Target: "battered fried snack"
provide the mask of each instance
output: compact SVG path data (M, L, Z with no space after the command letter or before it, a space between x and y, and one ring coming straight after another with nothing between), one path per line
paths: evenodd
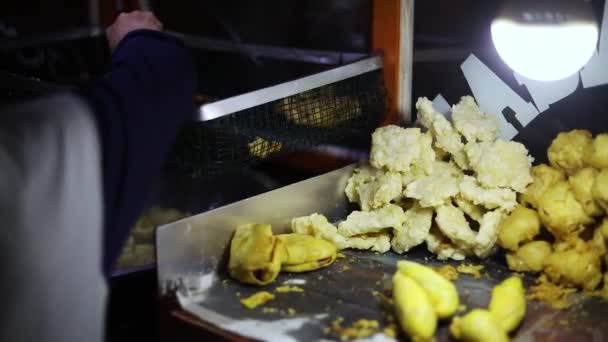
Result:
M266 285L274 281L280 271L285 249L283 247L281 240L272 235L271 225L265 224L247 224L237 228L231 242L228 270L231 277L241 282L259 286Z
M582 288L588 291L593 291L602 280L601 263L600 259L596 252L591 248L582 240L577 240L574 242L562 242L555 245L555 252L548 257L545 266L545 273L552 282Z
M524 318L526 311L526 303L525 292L521 278L513 276L508 278L493 288L489 308L490 312L499 326L507 333L509 333L516 329Z
M492 314L488 310L478 309L474 309L467 314L461 317L455 317L450 326L450 331L453 337L459 340L470 342L486 342L490 341L497 342L510 341L506 333L499 325Z
M553 249L550 243L545 241L532 241L523 245L514 253L507 254L506 259L509 269L518 272L539 272L543 270L546 261L553 251Z
M584 210L587 215L592 217L596 217L604 214L604 210L595 201L592 194L592 189L597 177L598 171L591 167L587 167L578 170L567 179L569 183L573 193L578 202L582 204Z
M581 168L585 166L584 159L585 153L592 144L592 133L586 130L571 130L571 131L559 133L557 137L552 142L547 152L548 158L551 166L562 170L568 174L572 174Z
M600 171L597 176L593 185L592 192L593 199L606 211L608 211L608 169L603 169L605 170Z
M535 210L527 208L522 206L518 206L502 221L500 231L498 237L498 244L504 248L513 251L517 250L521 244L530 241L540 233L540 220L538 214Z
M585 212L582 206L576 199L567 182L561 181L550 186L541 198L538 212L542 223L557 239L563 239L570 235L575 235L584 229L584 225L591 223L593 220Z
M402 329L415 341L430 341L434 336L437 325L437 316L426 291L413 279L405 275L400 272L396 272L393 277L393 297L398 321Z
M307 235L303 234L292 233L277 235L276 238L281 241L284 249L284 253L281 266L281 271L290 272L305 272L314 270L328 266L335 261L337 253L337 249L335 245L330 242Z
M523 204L528 204L534 208L538 208L540 200L548 188L552 185L560 181L565 181L565 173L559 169L553 168L545 164L540 164L531 168L531 172L533 180L531 184L529 184L525 191L520 197L520 202Z
M598 169L603 169L608 168L608 134L598 134L590 145L588 145L583 158L585 163Z

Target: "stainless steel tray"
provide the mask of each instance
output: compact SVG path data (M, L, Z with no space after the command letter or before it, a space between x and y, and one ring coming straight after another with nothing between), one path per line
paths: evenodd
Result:
M298 284L305 292L280 294L265 307L278 309L273 313L264 313L262 309L248 310L240 306L238 294L243 297L262 289L239 284L229 279L224 271L225 255L232 233L237 225L252 222L271 223L276 233L287 231L290 218L316 212L325 214L331 220L336 221L344 218L351 209L343 193L344 186L353 169L352 165L341 169L161 227L157 231L157 268L161 295L175 294L182 308L205 322L240 336L262 340L279 341L302 341L335 340L338 336L325 333L324 328L338 317L344 317L343 326L360 319L378 320L382 327L386 322L386 308L377 294L387 292L397 259L407 259L431 265L445 264L421 248L404 255L389 253L381 255L369 252L344 251L346 258L340 259L331 266L319 271L302 274L281 274L275 283L263 289L271 291L283 283ZM558 311L538 302L529 302L525 321L514 336L516 341L602 341L608 338L608 325L602 324L604 317L608 317L608 305L598 299L578 297L571 309ZM468 309L487 305L492 287L510 274L501 258L482 261L488 274L477 280L463 274L456 282L462 300ZM448 321L440 324L437 335L439 341L449 340ZM380 333L367 340L382 341L393 340ZM295 309L295 316L288 313L288 308ZM533 279L527 277L526 281L529 285Z

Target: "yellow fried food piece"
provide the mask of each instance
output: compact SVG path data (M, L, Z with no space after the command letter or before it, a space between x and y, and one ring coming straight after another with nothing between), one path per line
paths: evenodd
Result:
M528 151L523 144L513 141L506 141L498 139L493 141L486 141L478 143L469 143L464 147L471 167L476 173L478 181L486 188L510 188L518 192L523 192L528 184L532 182L532 177L530 173L531 164L533 159L528 155Z
M474 248L475 242L476 232L472 230L462 211L451 204L447 204L439 207L436 210L437 214L435 220L440 231L454 243L458 247L467 250Z
M419 97L416 103L417 115L421 124L431 132L435 141L435 147L439 148L453 155L459 152L463 149L464 145L462 142L461 136L454 128L445 116L437 111L433 106L432 101L425 97Z
M413 279L425 290L438 318L446 318L452 316L458 308L459 304L459 298L455 285L431 268L414 262L401 260L397 264L398 271Z
M494 210L484 214L480 223L479 229L475 238L475 246L473 250L476 256L483 259L489 256L496 250L495 246L500 229L500 225L506 215L501 210Z
M501 329L508 333L516 329L524 318L526 311L526 303L525 292L521 278L513 276L508 278L493 288L489 308L490 312Z
M432 227L425 241L428 251L437 255L437 260L445 260L450 259L460 261L465 259L468 254L471 254L468 251L457 247L436 227Z
M393 237L391 241L391 246L394 252L401 254L424 242L429 233L432 224L433 208L421 208L416 202L413 207L409 209L405 212L406 219L402 225L397 227L393 230Z
M433 338L437 325L437 316L426 291L413 279L405 275L398 271L393 275L393 296L394 304L398 321L402 329L415 341L428 341Z
M365 250L369 250L380 253L384 253L390 250L391 246L391 238L388 232L382 232L380 233L372 233L360 235L349 237L346 239L348 246L352 249Z
M593 141L588 147L585 153L584 158L584 162L593 167L600 169L608 168L608 134L598 134Z
M456 269L458 273L465 274L469 275L476 279L481 279L481 275L480 271L485 268L484 267L483 265L463 264L459 264Z
M415 164L419 165L426 173L430 173L432 169L432 163L435 158L435 153L432 147L432 138L430 134L422 133L419 128L404 128L393 125L386 126L377 128L372 135L372 142L370 154L370 164L376 168L394 172L405 172L409 171L411 166Z
M483 112L480 109L472 96L463 96L457 105L452 106L452 119L454 127L465 137L467 141L491 141L497 138L499 129L498 122L494 117L490 116Z
M493 188L489 189L482 186L475 177L467 175L463 177L459 187L462 197L476 205L480 205L488 209L494 209L498 208L507 212L513 211L517 204L515 191L507 188Z
M579 170L567 179L576 199L580 203L581 203L587 215L594 217L602 215L605 211L593 200L592 189L598 173L594 168L588 167Z
M606 242L605 237L603 231L603 226L605 226L604 221L603 223L603 224L599 226L594 230L592 239L587 242L589 246L596 254L601 256L602 255L606 254L607 249L606 246Z
M345 189L345 193L351 203L358 203L362 210L366 211L379 208L389 203L396 198L401 195L402 189L402 176L400 173L386 172L374 168L368 164L364 164L357 168L353 171L353 175L349 179Z
M405 214L402 208L394 204L389 204L381 208L371 211L354 211L349 214L346 219L338 224L338 232L345 237L349 237L363 234L376 233L388 228L394 228L402 225L406 218Z
M608 210L608 169L604 169L598 173L592 188L592 194L593 198L604 210Z
M567 182L561 181L550 186L541 198L538 211L542 224L557 238L562 239L569 235L577 234L583 229L585 224L589 224L593 221L585 212L582 206L576 199Z
M539 272L543 270L546 260L553 251L551 244L545 241L532 241L523 245L514 253L507 254L506 258L509 269L518 272Z
M418 200L421 207L433 207L445 204L451 201L451 197L455 196L459 191L459 186L463 173L457 166L451 163L440 161L434 161L432 172L427 176L422 177L408 184L404 192L406 197Z
M280 271L284 253L284 249L281 241L272 234L271 226L267 224L247 224L237 228L231 242L228 270L231 277L241 282L259 286L271 283L277 276Z
M549 166L545 164L540 164L531 168L531 171L533 182L527 187L525 191L520 197L520 202L523 204L528 204L535 208L538 208L540 200L548 188L552 185L560 181L564 181L566 179L563 171Z
M547 152L548 158L551 166L563 170L568 174L572 174L584 166L584 158L585 152L592 143L592 133L586 130L570 130L572 131L559 133L555 139L552 142Z
M449 280L457 280L458 278L458 271L451 265L445 265L436 269L437 274L438 273L445 278Z
M324 267L329 266L336 259L337 249L333 243L304 234L290 233L292 234L284 234L275 236L282 242L284 250L285 250L281 267L281 271L292 272L303 272L315 270Z
M254 294L249 297L245 298L240 301L242 305L248 309L253 309L268 302L269 301L275 299L275 295L269 292L265 291L261 291Z
M345 237L339 234L336 227L328 221L326 217L320 214L314 213L308 216L299 217L291 219L291 228L294 233L306 234L309 235L332 242L339 249L344 249L349 247Z
M517 250L521 244L532 240L540 231L540 220L538 214L535 210L527 208L522 206L518 206L502 221L500 231L498 237L498 244L504 248L513 251Z
M574 246L569 246L569 243L563 243L555 246L555 252L548 257L545 266L544 272L552 282L566 285L579 287L589 291L594 290L602 279L601 262L599 257L594 250L581 241Z
M450 326L450 331L453 337L459 340L470 342L497 342L510 341L505 331L499 326L494 317L489 311L481 309L474 309L467 314L461 317L455 317Z

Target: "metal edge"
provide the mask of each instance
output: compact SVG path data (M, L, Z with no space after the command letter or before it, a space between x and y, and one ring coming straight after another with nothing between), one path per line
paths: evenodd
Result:
M273 101L336 82L368 72L380 69L384 66L381 56L375 56L366 59L329 70L316 74L291 81L247 93L204 105L199 108L198 121L208 121L246 109Z

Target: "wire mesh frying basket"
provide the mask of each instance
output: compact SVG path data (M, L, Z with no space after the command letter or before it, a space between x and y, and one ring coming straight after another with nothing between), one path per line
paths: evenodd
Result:
M256 163L289 152L306 149L323 144L335 144L354 136L369 135L379 124L385 115L386 97L382 74L382 60L379 55L317 74L201 106L198 115L198 120L187 125L178 138L169 163L170 169L192 178L206 178L218 173Z

